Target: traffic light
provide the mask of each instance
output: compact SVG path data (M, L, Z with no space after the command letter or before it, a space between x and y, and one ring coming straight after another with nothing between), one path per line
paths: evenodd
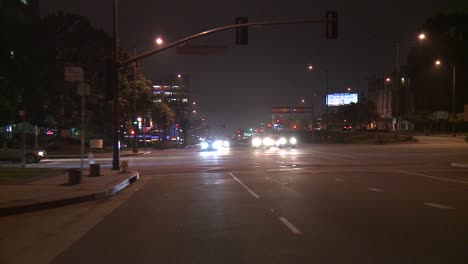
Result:
M133 121L133 125L137 125L138 123L138 121Z
M244 27L237 27L236 30L236 45L247 45L248 43L248 27L246 26ZM248 23L248 18L246 17L236 17L235 21L237 25L238 24L243 24Z
M293 129L297 129L297 125L294 124L293 127Z
M135 131L133 130L131 130L131 135L134 135L135 133Z
M335 11L327 11L326 14L325 22L326 26L326 39L337 39L338 35L338 13Z

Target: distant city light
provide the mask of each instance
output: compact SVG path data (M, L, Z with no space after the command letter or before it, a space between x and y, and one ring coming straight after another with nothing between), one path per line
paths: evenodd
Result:
M426 39L426 35L424 33L420 33L418 36L419 39L421 40L425 40Z
M385 80L386 82L390 82L391 80L388 76Z
M311 65L309 65L308 68L309 70L313 70L313 66Z
M441 65L441 61L440 60L436 60L435 63L435 65L438 65L436 66Z
M348 86L347 91L351 91L351 88L349 87Z
M181 74L177 74L177 78L181 78L183 76Z

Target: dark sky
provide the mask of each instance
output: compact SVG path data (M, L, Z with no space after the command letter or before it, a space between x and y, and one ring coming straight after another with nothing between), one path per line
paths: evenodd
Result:
M248 127L270 118L271 106L298 105L302 97L310 104L312 99L316 105L315 110L320 111L321 97L314 97L314 93L324 91L325 83L324 73L307 71L306 66L310 64L330 70L330 92L344 91L348 86L359 92L367 90L367 79L372 73L381 74L396 67L396 41L400 42L400 62L404 65L409 48L415 41L416 32L428 17L441 13L460 11L468 12L468 0L364 1L335 0L331 1L293 0L284 1L248 0L227 1L216 0L179 1L119 0L119 21L121 46L129 50L136 46L139 53L154 48L154 37L161 36L168 43L208 29L234 23L235 16L248 16L250 22L275 20L322 19L327 9L339 11L339 40L325 40L324 24L292 25L249 29L249 46L235 46L235 31L229 31L209 36L191 43L198 44L223 45L227 47L225 54L218 56L181 56L170 50L143 60L140 64L148 78L156 79L175 73L189 74L193 100L197 101L201 112L213 123L218 125L226 123L229 128ZM41 0L41 14L46 15L54 11L63 10L88 17L94 26L112 33L112 0Z

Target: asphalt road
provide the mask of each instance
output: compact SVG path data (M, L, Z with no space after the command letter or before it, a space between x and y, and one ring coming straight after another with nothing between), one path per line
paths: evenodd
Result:
M237 148L220 152L200 152L192 150L172 150L155 152L147 155L128 158L130 167L138 169L147 181L140 189L96 225L79 240L56 257L51 263L334 263L468 263L468 169L451 167L451 162L468 162L468 146L461 144L421 144L385 146L367 145L306 145L294 150L253 150L246 148ZM77 160L45 161L35 166L72 166ZM110 160L102 158L101 163L109 167Z

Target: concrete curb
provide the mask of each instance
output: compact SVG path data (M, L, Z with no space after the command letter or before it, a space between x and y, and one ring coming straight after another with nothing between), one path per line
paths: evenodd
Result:
M65 199L55 200L13 207L0 208L0 216L5 216L19 214L48 209L56 208L68 205L76 204L89 201L97 200L109 197L114 195L125 188L137 181L141 177L137 171L134 175L125 180L109 189L105 191L82 196L74 197Z
M468 163L451 163L451 166L454 167L468 168Z

